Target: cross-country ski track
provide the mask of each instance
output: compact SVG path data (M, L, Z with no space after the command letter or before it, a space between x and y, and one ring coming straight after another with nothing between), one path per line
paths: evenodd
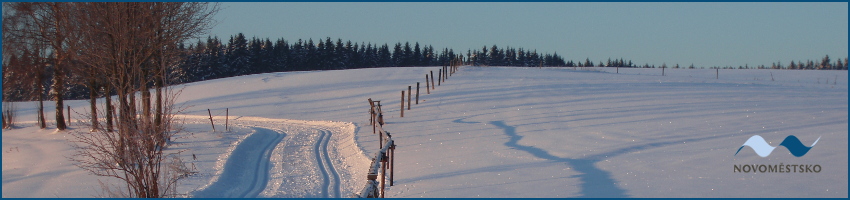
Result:
M220 164L218 175L214 175L205 186L190 193L193 198L228 198L285 197L339 198L352 191L354 180L343 182L343 176L348 177L352 175L338 171L338 165L343 162L338 155L341 149L336 134L353 131L353 124L347 123L316 121L306 121L249 117L236 117L230 121L235 123L234 130L218 134L229 134L238 135L242 132L250 132L235 141L231 148L229 155L223 157L226 161L219 160ZM209 128L209 124L203 125L203 117L186 115L193 126ZM353 143L342 148L357 148ZM220 125L222 120L215 118L216 124ZM296 187L305 190L292 190ZM346 165L343 169L353 167ZM358 155L363 155L355 150Z
M268 179L269 170L270 166L269 161L273 150L286 134L266 129L253 126L254 132L242 141L231 154L227 160L223 172L217 181L205 189L194 193L194 197L207 198L254 198L265 189Z
M330 141L331 133L327 131L322 130L318 140L316 141L315 148L315 153L318 167L322 173L324 179L322 189L322 193L324 197L329 198L335 197L340 198L341 197L340 186L340 179L338 174L335 169L328 152L328 142ZM330 193L333 192L333 195Z

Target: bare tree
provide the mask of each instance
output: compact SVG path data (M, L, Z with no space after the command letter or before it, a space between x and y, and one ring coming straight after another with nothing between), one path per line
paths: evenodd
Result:
M33 6L31 4L3 2L3 7L3 48L3 54L4 62L7 66L4 71L4 91L12 89L23 90L22 96L27 96L32 100L38 101L37 108L37 119L39 127L43 129L47 127L46 126L43 101L45 100L47 72L48 47L44 39L38 36L41 32L36 19L30 14ZM4 61L17 56L20 59L15 63L9 63Z
M65 130L62 96L67 74L72 71L87 78L78 82L86 82L90 89L92 126L92 133L72 132L77 151L72 159L78 166L96 175L118 178L126 182L126 191L120 191L124 196L145 198L164 197L173 194L173 184L177 182L174 173L163 172L164 150L173 135L179 132L173 116L179 111L174 106L174 101L180 93L167 89L172 69L176 68L178 45L187 40L205 33L212 25L212 17L218 10L218 4L191 2L101 2L95 3L15 2L3 4L4 60L13 57L26 61L16 65L22 69L8 72L24 73L35 78L14 80L23 88L32 83L38 86L31 94L43 100L46 72L52 69L53 84L51 94L57 102L56 129ZM106 98L107 129L98 129L96 104L97 88L104 88L102 93ZM151 103L150 85L156 89L155 106ZM114 110L110 95L117 94L117 102ZM42 113L40 119L42 128L45 127ZM136 93L142 93L138 103Z
M162 166L166 156L162 152L175 133L174 114L178 111L174 106L174 101L179 92L170 91L167 86L169 73L176 61L176 46L184 41L198 36L208 30L212 22L211 17L219 10L216 4L201 3L167 2L163 3L153 2L99 2L97 3L75 3L77 10L75 17L79 30L80 60L95 69L105 78L106 96L113 89L117 95L117 115L115 121L115 131L105 130L97 130L91 134L75 133L75 146L78 150L73 160L78 162L80 167L100 176L114 177L123 180L127 185L126 196L146 198L165 197L173 194L168 189L176 180L176 176L165 176ZM156 89L156 107L152 106L150 88L152 84ZM141 99L137 102L136 93L141 93Z
M73 4L65 2L14 2L12 3L4 3L4 7L9 6L12 12L9 15L15 25L10 29L4 28L4 32L9 30L18 42L31 41L32 45L38 45L43 44L43 47L38 47L38 50L42 50L47 56L41 58L49 58L49 63L53 69L53 79L52 92L53 98L56 103L56 125L58 130L65 130L66 126L63 113L64 103L63 99L64 91L64 84L67 71L65 67L72 58L75 52L73 43L69 42L70 34L74 33L70 17Z

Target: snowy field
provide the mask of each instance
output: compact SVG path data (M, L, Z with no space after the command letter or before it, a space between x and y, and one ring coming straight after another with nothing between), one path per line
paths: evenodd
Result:
M719 70L719 80L714 69L666 69L663 77L660 69L553 68L465 67L429 94L425 94L425 74L440 67L390 68L258 74L179 85L183 91L178 102L184 107L185 131L169 151L178 152L197 174L181 180L178 191L188 197L347 197L364 186L368 160L378 149L377 136L370 133L367 98L382 101L387 130L392 132L398 146L396 153L395 185L387 190L388 197L848 197L848 71L728 70ZM99 195L99 180L112 184L116 181L87 175L64 158L73 153L66 141L67 133L34 128L34 102L17 103L18 128L2 132L3 166L2 197L90 197ZM788 135L796 135L806 147L820 139L806 155L797 158L781 147L761 158L749 146L735 153L752 135L760 135L774 148ZM819 173L746 173L733 171L735 165L798 165L821 165ZM400 92L421 81L420 102L399 117ZM74 112L87 112L88 101L67 101ZM224 131L224 109L229 108L231 131ZM85 131L82 121L71 124L72 131ZM215 133L210 126L207 109L215 116ZM45 102L48 117L53 116L52 102ZM79 113L71 113L74 120L84 120Z

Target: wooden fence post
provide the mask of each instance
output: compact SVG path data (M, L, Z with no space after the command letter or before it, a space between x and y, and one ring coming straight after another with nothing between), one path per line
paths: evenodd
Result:
M226 108L226 120L225 129L226 127L225 131L229 131L230 129L228 127L229 111L229 108Z
M416 94L415 99L416 97L416 103L418 106L419 100L420 86L420 82L417 82L417 87Z
M394 150L396 146L394 142L393 143L391 147L390 145L390 178L389 183L390 181L390 186L393 186L394 184Z
M431 89L434 90L436 85L434 83L433 71L430 71L431 77L430 75L431 85Z
M440 86L442 81L442 68L438 70L438 77L437 82L438 86Z
M382 160L381 159L382 164L381 181L381 198L384 198L385 189L386 175L386 161L383 157L386 157L385 152L382 156Z
M215 131L214 123L212 118L210 109L208 109L208 113L210 118L209 117L213 131L214 133Z
M402 90L401 95L401 107L400 111L401 111L400 117L403 117L404 105L404 90Z
M377 105L376 116L377 114L376 123L376 124L383 125L384 123L383 116L382 112L381 103L380 101L376 101Z
M412 90L412 86L408 86L408 99L407 103L408 105L407 110L410 110L411 108L411 102Z
M426 90L427 94L430 94L430 85L428 81L429 80L428 75L427 73L426 75L426 82L425 80L426 84Z
M66 118L68 118L67 121L68 126L70 126L71 122L71 115L70 106L67 106L68 117ZM61 112L61 107L60 110Z
M443 82L445 82L446 81L448 77L447 78L448 74L448 70L447 66L443 66Z
M370 118L370 123L373 127L373 134L376 133L376 119L375 102L370 98L369 97L368 101L370 105L370 112L369 110Z
M456 73L457 73L457 71L460 65L459 61L460 62L459 60L454 63L456 64L452 66L453 71L451 72Z

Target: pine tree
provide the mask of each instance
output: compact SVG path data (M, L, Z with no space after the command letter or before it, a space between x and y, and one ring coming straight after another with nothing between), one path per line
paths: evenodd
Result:
M819 69L829 69L831 68L830 59L828 55L826 55L822 60L821 65L820 63Z
M423 64L421 63L423 59L422 53L418 42L416 42L414 47L413 52L411 56L411 66L423 66Z
M848 61L848 57L845 57L844 62L843 70L844 68L844 70L848 70L848 64L849 64Z
M227 63L229 71L226 71L225 74L229 74L240 75L248 74L249 53L247 48L248 42L242 33L238 33L235 37L231 36L228 46L226 54Z
M499 66L504 65L500 62L504 59L501 58L500 52L500 49L495 45L494 45L489 49L488 65L493 66Z
M395 66L401 66L405 63L403 63L404 55L402 48L401 43L396 43L396 44L393 49L392 57L393 63L390 65Z
M305 48L305 52L304 54L305 58L304 63L305 70L311 70L320 69L319 59L320 60L318 53L318 49L312 39L309 39L304 47Z
M405 66L405 67L409 66L413 66L413 52L409 42L405 42L403 49L402 57L401 59L403 64L400 66Z
M272 63L273 69L271 70L279 72L286 71L289 69L289 65L291 61L290 49L289 44L285 40L281 38L276 41L274 47L272 58L273 58L273 65Z

